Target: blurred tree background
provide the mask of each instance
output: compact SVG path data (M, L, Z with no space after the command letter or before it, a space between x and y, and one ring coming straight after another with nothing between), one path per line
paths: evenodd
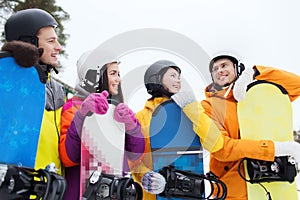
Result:
M56 20L58 24L58 26L56 30L58 37L59 41L63 48L66 47L67 41L69 35L65 33L65 28L64 30L63 22L67 21L70 19L70 15L59 6L56 5L56 1L54 0L46 0L48 1L42 0L1 0L0 3L0 21L1 43L1 47L4 42L5 42L4 31L4 26L7 19L14 13L21 10L32 8L39 8L45 10L51 14ZM66 57L67 57L67 54L63 49L60 54Z
M56 5L56 0L46 0L48 1L42 0L0 0L0 34L1 32L0 39L0 48L5 41L4 26L8 18L14 13L21 10L32 8L39 8L44 10L50 13L54 17L58 24L58 27L56 28L56 32L58 36L58 40L63 48L60 54L66 58L68 57L68 53L64 50L67 44L67 39L69 38L69 34L65 33L65 29L64 28L63 23L70 19L70 15L65 11L64 11L62 7ZM66 90L67 94L74 94L75 90L70 86L62 81L57 79L64 86ZM58 70L60 70L64 67L59 65Z
M54 0L0 0L0 48L5 41L4 32L4 25L9 16L16 12L20 10L31 8L39 8L47 11L57 20L58 26L56 30L58 37L59 41L63 48L61 54L67 58L67 52L65 52L64 47L66 47L68 38L69 38L69 34L65 33L65 29L64 28L63 23L68 21L70 19L70 15L59 6L56 5L56 1ZM57 80L64 85L68 93L74 94L75 90L70 86L60 80ZM294 140L300 143L300 130L294 130Z

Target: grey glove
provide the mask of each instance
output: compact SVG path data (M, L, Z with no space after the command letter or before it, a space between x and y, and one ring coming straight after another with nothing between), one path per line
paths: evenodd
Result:
M188 104L193 102L197 100L196 99L192 91L182 91L184 92L179 92L171 96L171 100L172 98L176 104L182 108L183 108Z
M244 99L246 95L247 86L254 80L254 76L255 70L252 68L246 68L242 73L238 79L236 81L234 86L233 91L234 98L238 101L240 101Z
M165 188L166 182L165 178L159 173L152 171L145 173L144 176L142 178L142 185L144 189L148 192L152 194L159 194L163 192Z
M284 142L274 142L275 150L275 156L291 156L295 158L297 162L300 162L300 143L293 141L288 141Z

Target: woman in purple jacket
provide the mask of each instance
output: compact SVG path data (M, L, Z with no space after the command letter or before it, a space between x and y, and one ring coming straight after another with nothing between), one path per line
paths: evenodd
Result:
M63 107L61 117L61 134L59 147L60 155L62 162L65 167L65 175L67 182L67 188L64 200L74 200L79 199L80 183L80 154L81 140L80 138L82 126L86 115L90 113L105 114L108 109L108 99L113 99L120 103L115 107L114 118L117 121L125 124L125 155L123 173L130 171L128 165L127 159L134 161L138 160L144 151L145 144L140 125L133 112L127 105L123 103L123 97L120 82L119 62L114 61L103 65L101 69L97 68L97 66L85 66L85 61L90 53L91 52L85 52L80 58L77 63L77 68L79 80L76 86L77 94L67 101Z

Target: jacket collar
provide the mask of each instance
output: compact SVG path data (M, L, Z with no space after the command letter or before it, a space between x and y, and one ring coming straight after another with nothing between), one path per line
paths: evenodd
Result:
M218 97L224 99L234 99L232 88L232 87L229 86L224 88L221 90L217 90L213 89L213 84L208 85L205 89L205 94L206 98L214 97Z
M148 100L147 101L144 107L147 109L152 110L150 111L154 111L154 110L157 106L165 101L169 100L169 98L163 97L156 97L156 98Z

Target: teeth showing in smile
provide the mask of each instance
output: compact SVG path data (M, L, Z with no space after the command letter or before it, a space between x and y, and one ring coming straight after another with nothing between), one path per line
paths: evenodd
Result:
M224 81L227 77L225 74L224 76L220 76L219 79L220 81Z

